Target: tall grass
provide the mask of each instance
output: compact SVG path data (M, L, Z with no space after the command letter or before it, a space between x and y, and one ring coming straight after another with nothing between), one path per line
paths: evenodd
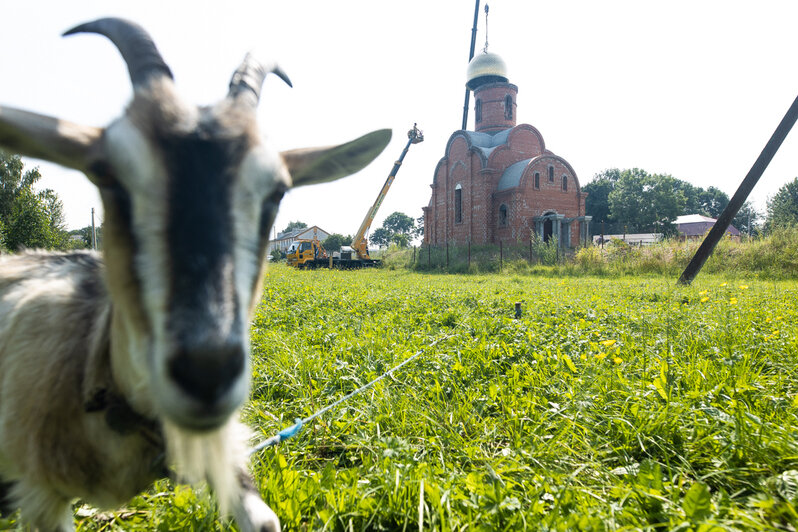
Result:
M682 272L700 245L702 240L667 240L648 246L633 246L616 239L602 247L590 246L566 253L559 252L555 246L536 242L503 246L501 262L498 245L472 246L470 263L467 257L467 246L448 246L448 259L445 246L429 249L424 247L414 250L391 248L383 257L384 264L391 269L407 269L419 271L445 271L451 273L488 273L502 271L517 273L540 273L554 275L589 275L606 276L656 274L675 276ZM703 268L703 272L770 279L798 279L798 227L779 229L766 237L740 241L722 239Z
M297 271L279 265L269 270L262 301L252 325L254 387L243 417L264 438L325 406L422 349L424 354L400 372L310 424L294 439L258 454L253 463L257 487L290 531L411 530L596 530L795 530L798 525L798 288L795 281L734 281L733 276L701 275L691 287L677 287L672 277L534 277L513 274L444 276L398 270L342 271ZM79 530L222 530L206 491L163 482L121 511L103 514L78 505ZM521 319L513 319L514 302L524 305Z

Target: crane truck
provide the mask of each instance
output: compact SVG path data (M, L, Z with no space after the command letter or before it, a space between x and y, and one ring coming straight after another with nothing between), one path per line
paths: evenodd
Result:
M413 128L407 132L408 141L386 180L374 203L367 213L351 243L351 251L342 251L336 254L329 255L318 239L300 240L294 243L286 256L287 264L301 268L311 269L321 267L346 269L379 266L380 260L369 257L367 240L365 236L373 221L411 145L419 143L424 140L423 132L414 124Z

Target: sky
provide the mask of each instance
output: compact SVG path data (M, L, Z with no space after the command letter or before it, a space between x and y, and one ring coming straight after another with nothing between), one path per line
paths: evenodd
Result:
M273 75L265 83L257 116L263 133L278 150L340 143L376 129L392 128L395 136L383 154L358 174L332 183L296 189L286 195L275 223L277 231L297 220L333 233L353 234L357 229L406 143L406 132L417 122L426 140L412 147L371 229L396 210L417 218L430 198L433 172L452 133L461 128L467 62L475 4L473 0L403 0L205 1L161 0L156 2L4 0L0 3L0 104L102 127L121 114L132 93L125 65L109 41L97 35L59 36L73 25L104 16L120 16L139 22L151 33L186 100L203 106L224 98L230 76L248 50L278 62L294 83L291 89ZM489 0L488 49L506 60L509 81L519 87L517 120L540 130L548 148L571 163L582 186L607 168L641 168L651 173L666 173L704 188L715 185L731 197L798 93L798 33L794 29L798 8L796 1L676 0ZM26 166L38 166L43 176L39 186L54 189L64 203L67 228L88 226L95 207L99 224L103 209L98 195L83 174L40 161L26 159ZM798 176L798 132L792 131L749 198L761 212L780 187ZM477 53L486 45L485 0L480 5ZM469 129L473 129L473 108L469 114Z

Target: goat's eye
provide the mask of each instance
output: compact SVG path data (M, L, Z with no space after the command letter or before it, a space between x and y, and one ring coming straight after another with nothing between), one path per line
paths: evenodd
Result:
M276 205L281 201L286 191L285 187L279 187L269 195L264 202L264 206L269 204Z
M283 197L286 191L286 187L281 186L276 189L267 197L263 201L261 209L260 230L261 235L267 235L275 219L279 204Z

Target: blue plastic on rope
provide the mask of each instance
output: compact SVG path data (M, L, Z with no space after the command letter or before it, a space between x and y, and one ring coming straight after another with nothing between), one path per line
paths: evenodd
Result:
M276 445L296 435L306 424L330 410L345 401L369 388L381 380L390 375L423 354L423 349L417 352L412 356L373 380L318 411L310 416L303 419L296 418L294 425L290 426L252 448L248 453L251 455L267 447ZM434 347L437 343L450 337L446 336L431 343L428 348Z

